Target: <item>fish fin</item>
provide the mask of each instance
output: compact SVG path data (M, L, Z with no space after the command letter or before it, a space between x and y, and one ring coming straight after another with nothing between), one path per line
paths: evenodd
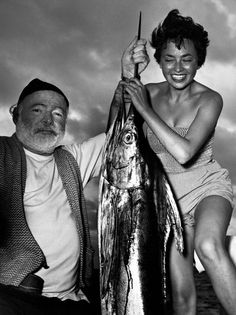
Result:
M165 187L167 200L168 207L167 209L168 223L171 227L173 231L177 249L181 253L183 253L184 248L183 231L179 211L176 203L170 186L166 178L164 178Z
M162 292L164 300L165 303L167 300L167 268L166 270L167 261L166 256L167 258L167 245L170 233L171 227L170 229L170 224L167 224L166 227L164 237L163 251L162 260ZM168 221L168 218L167 219Z
M99 209L99 219L98 223L99 233L99 242L100 264L100 282L101 296L104 297L109 291L109 284L111 272L111 268L113 263L114 252L114 248L116 240L115 229L115 221L116 219L115 208L113 205L113 201L114 195L112 191L112 187L104 180L103 190L102 194L103 198L100 200Z

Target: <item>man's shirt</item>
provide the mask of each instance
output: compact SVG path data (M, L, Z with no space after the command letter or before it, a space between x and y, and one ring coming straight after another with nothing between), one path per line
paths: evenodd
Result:
M74 290L77 278L78 259L80 251L80 242L76 227L75 221L60 178L53 155L46 156L35 154L25 149L27 165L27 172L26 185L24 197L24 204L27 222L32 233L45 255L49 269L42 268L36 274L44 280L43 294L47 296L55 296L61 299L69 299L79 300L80 296L75 294ZM63 147L74 156L79 166L83 185L83 188L91 178L99 175L102 158L102 152L105 139L105 134L101 134L78 145L68 145Z

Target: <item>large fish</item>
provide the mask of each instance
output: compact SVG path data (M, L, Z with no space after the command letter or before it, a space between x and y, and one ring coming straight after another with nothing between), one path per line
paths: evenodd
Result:
M99 201L98 222L100 273L100 287L101 309L102 315L130 315L165 314L165 304L168 294L166 264L166 254L167 242L172 229L179 252L183 252L183 243L181 223L178 211L171 190L157 158L151 150L143 136L142 130L137 113L132 106L126 119L122 105L118 113L107 135L99 187Z

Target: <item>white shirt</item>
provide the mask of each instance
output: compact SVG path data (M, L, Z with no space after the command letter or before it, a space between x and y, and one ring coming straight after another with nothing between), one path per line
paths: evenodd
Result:
M42 268L36 274L40 276L44 281L43 295L48 296L55 296L63 300L69 298L75 300L80 300L80 295L75 294L74 290L77 277L78 258L80 251L79 239L73 215L71 211L53 155L47 156L39 155L26 150L27 172L26 185L24 197L24 204L27 223L35 239L44 253L49 269ZM67 145L64 148L73 154L80 168L83 185L84 188L90 178L98 176L101 163L103 145L105 140L105 134L102 134L79 145Z

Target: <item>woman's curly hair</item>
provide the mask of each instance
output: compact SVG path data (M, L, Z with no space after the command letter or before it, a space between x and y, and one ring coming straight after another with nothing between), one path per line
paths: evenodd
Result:
M181 16L178 10L176 9L170 11L164 21L157 26L152 32L150 44L155 50L154 56L157 62L160 63L162 49L166 47L168 41L173 41L179 50L182 44L183 44L185 39L191 40L193 43L197 53L198 59L198 66L200 67L204 64L206 56L207 48L209 44L208 34L200 24L196 24L191 17L185 17Z

